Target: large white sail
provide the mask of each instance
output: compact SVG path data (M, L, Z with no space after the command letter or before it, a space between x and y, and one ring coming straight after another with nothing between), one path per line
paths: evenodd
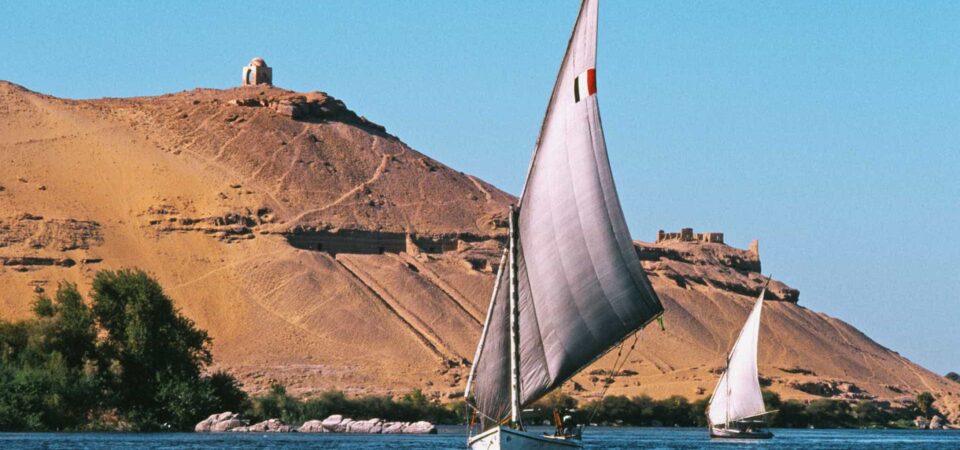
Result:
M518 254L520 405L529 405L560 384L661 313L662 306L640 266L618 199L606 151L597 102L595 73L597 20L597 0L584 0L552 93L519 206L519 248ZM467 396L488 422L505 420L510 410L508 275L503 264L468 385Z
M752 310L728 358L728 366L717 385L709 404L709 419L712 424L719 425L759 416L766 413L758 378L757 353L761 314L765 289L763 289Z

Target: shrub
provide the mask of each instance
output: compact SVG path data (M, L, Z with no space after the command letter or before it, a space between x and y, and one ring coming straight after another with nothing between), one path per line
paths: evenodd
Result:
M241 407L247 399L234 378L224 372L206 376L201 373L212 361L209 336L176 310L157 282L141 271L103 271L96 274L89 307L74 284L60 283L54 298L39 296L33 305L34 319L10 323L0 322L0 430L33 431L117 428L144 430L168 429L187 430L212 411Z
M938 412L933 406L935 399L931 393L927 392L923 392L916 397L916 406L920 413L925 417L930 417L933 415L938 414Z

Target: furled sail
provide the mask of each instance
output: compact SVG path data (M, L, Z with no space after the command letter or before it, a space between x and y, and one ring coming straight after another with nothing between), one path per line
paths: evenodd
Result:
M709 419L712 424L723 424L759 416L765 414L765 408L758 379L757 352L761 313L765 292L764 288L757 300L728 358L728 366L717 385L709 404Z
M596 96L595 62L596 58L597 0L584 0L552 93L519 206L519 268L520 404L528 406L662 313L662 306L640 266L618 199L605 146ZM503 420L510 409L508 278L503 264L468 385L467 397L487 420Z

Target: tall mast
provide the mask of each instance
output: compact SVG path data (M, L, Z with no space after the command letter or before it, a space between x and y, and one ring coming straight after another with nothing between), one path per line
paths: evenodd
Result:
M509 223L510 227L509 250L509 302L510 324L510 348L511 402L511 423L517 428L522 429L520 402L520 352L519 321L518 256L518 240L519 234L518 223L518 210L515 205L511 205Z
M731 388L730 379L728 375L730 366L730 355L728 355L727 360L726 367L724 372L724 376L726 376L726 389L725 412L725 428L729 430L729 420L730 404Z

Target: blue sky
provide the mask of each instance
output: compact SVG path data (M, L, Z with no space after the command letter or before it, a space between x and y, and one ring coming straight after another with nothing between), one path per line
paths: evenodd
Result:
M629 224L636 239L651 240L659 228L674 230L684 226L725 232L729 243L742 247L759 238L765 271L801 290L801 304L851 322L876 340L939 373L960 369L957 335L960 322L960 180L960 2L700 2L603 0L600 6L598 91L611 160ZM578 1L524 2L487 0L482 2L417 1L239 2L0 2L0 77L48 94L76 98L153 95L201 87L230 87L239 84L241 67L254 56L263 56L273 68L276 85L296 90L329 92L417 149L457 169L480 176L507 191L518 192L578 5Z

